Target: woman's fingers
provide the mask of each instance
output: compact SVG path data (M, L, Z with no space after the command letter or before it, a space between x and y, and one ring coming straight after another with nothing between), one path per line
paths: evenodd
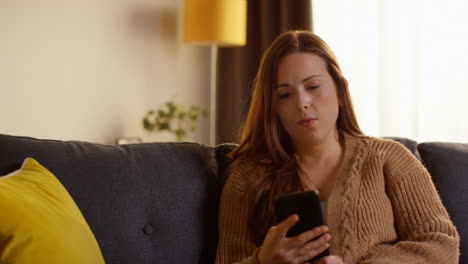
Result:
M286 239L286 235L289 229L293 226L299 221L299 217L295 214L293 214L282 221L277 225L270 228L267 233L258 256L261 263L268 263L273 262L277 259L282 259L288 254L289 248L287 245L288 240Z
M308 261L314 258L322 253L329 248L329 244L327 243L324 244L317 248L315 248L309 251L305 254L301 255L302 256L297 259L298 261L298 263L306 263L306 261ZM321 263L320 261L319 263Z
M295 214L294 214L292 215L291 215L279 223L276 227L277 231L277 235L281 236L282 237L286 237L286 235L289 229L293 226L299 221L299 217Z
M297 255L300 257L298 258L300 263L303 263L319 255L329 248L328 240L329 242L331 238L332 237L328 234L323 235L323 236L308 243L301 248L297 250Z
M328 234L326 234L321 237L310 242L303 246L300 250L305 253L316 250L326 245L328 245L329 240L330 242L331 236ZM323 251L319 252L322 253ZM328 249L328 246L327 247Z
M291 245L294 247L298 247L306 244L313 240L322 236L328 232L328 227L326 226L320 226L310 230L302 233L292 238L291 239ZM327 242L329 239L325 241Z
M299 221L299 217L295 214L294 214L281 221L278 225L271 227L266 236L263 244L258 256L260 261L266 263L304 263L325 251L329 246L328 242L331 238L329 234L327 234L328 230L327 226L320 226L296 236L287 238L286 235L289 230Z

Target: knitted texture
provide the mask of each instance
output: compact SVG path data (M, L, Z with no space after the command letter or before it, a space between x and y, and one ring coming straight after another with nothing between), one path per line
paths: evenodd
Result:
M351 259L352 257L353 247L355 238L352 224L353 222L347 220L353 218L353 210L354 206L350 205L353 201L353 193L355 193L359 183L358 179L356 179L360 173L361 167L363 164L363 160L365 157L364 152L368 149L368 145L369 140L362 140L362 144L359 144L355 155L356 159L351 169L350 168L350 173L346 180L345 184L346 188L344 191L342 205L343 203L344 212L342 216L343 229L342 244L343 259Z
M431 178L425 167L402 145L396 141L367 137L353 137L345 134L345 155L337 174L333 191L328 199L327 210L327 221L332 239L330 243L330 253L341 257L346 264L423 263L433 264L440 263L458 263L459 255L459 236L439 197ZM247 226L248 200L246 196L247 185L250 177L254 177L250 166L239 166L232 169L221 196L219 216L219 238L217 255L215 263L223 264L240 262L247 264L258 263L256 256L259 250L249 236Z

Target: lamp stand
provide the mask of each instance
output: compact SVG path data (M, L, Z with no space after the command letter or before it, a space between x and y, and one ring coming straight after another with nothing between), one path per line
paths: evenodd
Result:
M217 89L216 85L217 65L217 52L218 52L217 48L215 44L211 44L210 69L210 138L209 136L210 144L211 146L215 146L216 142L216 105Z

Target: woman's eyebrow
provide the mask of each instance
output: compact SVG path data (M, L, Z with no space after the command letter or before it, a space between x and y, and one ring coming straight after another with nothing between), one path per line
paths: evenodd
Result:
M301 81L303 83L314 78L321 77L321 75L313 75L311 76L306 78Z
M301 81L303 83L314 78L321 77L321 75L314 75L310 76L306 78ZM289 86L289 84L283 83L284 84L279 84L275 87L276 89L280 87L285 87Z

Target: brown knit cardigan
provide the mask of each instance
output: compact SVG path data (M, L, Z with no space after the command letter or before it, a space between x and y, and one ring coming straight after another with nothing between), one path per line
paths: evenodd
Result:
M334 188L329 198L327 208L327 222L332 239L330 243L330 253L341 257L346 264L422 263L427 264L445 263L444 264L458 263L459 255L459 235L440 199L429 173L419 160L400 143L390 140L367 137L356 137L345 135L344 139L345 149L344 159L339 169ZM247 228L247 218L248 202L246 196L247 185L251 174L248 166L238 167L232 169L222 192L219 211L219 240L215 264L239 263L258 263L256 256L259 250L249 236Z

